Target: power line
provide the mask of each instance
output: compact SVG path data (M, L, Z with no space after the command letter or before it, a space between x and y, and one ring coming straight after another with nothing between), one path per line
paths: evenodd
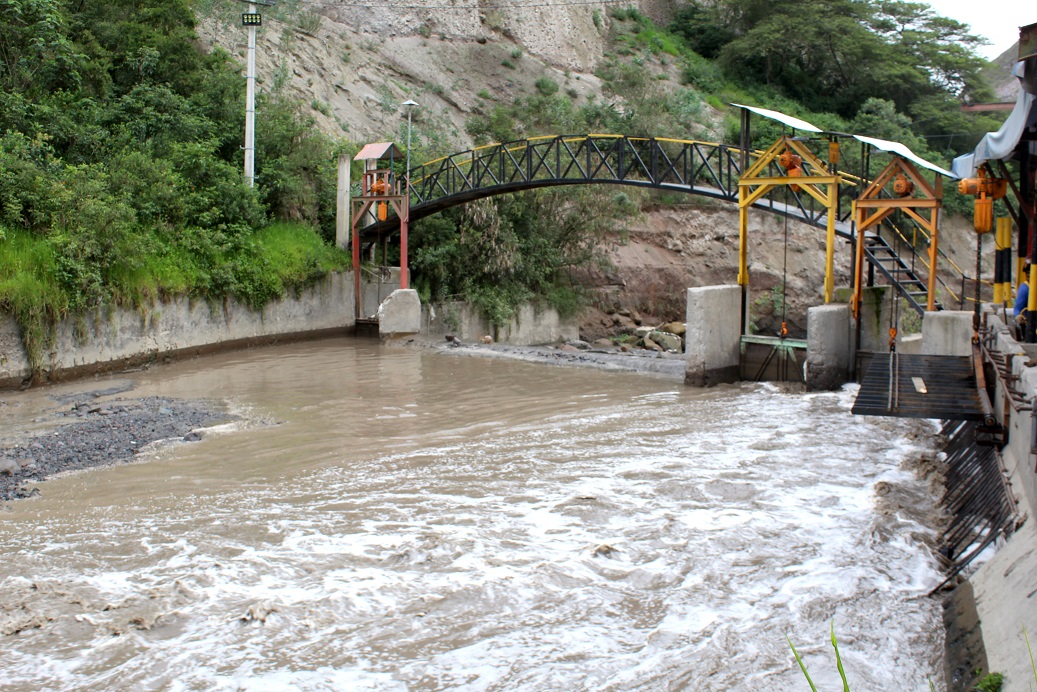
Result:
M934 135L919 135L924 139L952 138L957 137L969 137L987 134L989 132L977 132L973 133L958 133Z

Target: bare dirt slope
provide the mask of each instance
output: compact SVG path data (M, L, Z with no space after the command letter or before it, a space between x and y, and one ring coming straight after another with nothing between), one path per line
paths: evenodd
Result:
M261 91L282 83L290 94L311 105L319 126L332 135L345 136L358 143L399 139L405 132L406 114L400 104L411 98L421 105L413 110L415 149L429 145L459 151L472 145L464 126L467 118L524 94L535 93L535 80L548 76L574 98L575 106L600 96L601 84L593 72L602 55L611 19L607 13L587 5L528 8L499 9L504 3L493 3L492 9L478 10L470 5L454 10L443 9L441 0L415 0L407 5L435 5L438 9L393 11L386 6L370 8L324 3L293 17L265 19L257 41L257 68ZM206 46L221 46L244 63L247 35L234 16L212 16L203 18L199 33Z
M599 296L596 309L588 312L583 324L584 337L592 339L607 335L616 325L616 312L639 312L642 322L655 324L684 319L685 288L736 283L738 262L738 216L734 204L694 199L687 205L646 208L640 218L631 224L624 237L617 237L610 252L614 268L587 278ZM806 334L806 309L824 302L825 231L775 214L753 210L749 215L750 327L763 334L777 334L784 319L792 336L802 336ZM961 272L975 276L977 238L969 220L952 216L941 222L939 273L947 288L939 288L938 299L949 309L960 309ZM834 261L835 287L847 287L851 284L852 260L850 242L837 238ZM990 234L978 238L983 244L981 278L988 282L992 277L993 252ZM971 281L966 284L966 298L971 298L974 289ZM983 287L985 299L989 299L990 287ZM918 259L920 273L927 275Z
M586 338L598 338L608 332L617 310L637 312L644 323L660 323L672 320L683 321L686 287L736 283L738 267L738 214L735 205L706 201L676 206L646 208L641 218L630 225L626 238L617 239L610 253L615 269L590 277L599 295L598 309L587 316L583 328ZM750 318L755 329L765 333L777 333L784 315L791 334L804 334L806 308L823 302L825 231L789 219L787 226L784 217L761 212L750 213L749 235L750 291ZM835 269L836 285L849 284L850 258L848 243L838 241Z

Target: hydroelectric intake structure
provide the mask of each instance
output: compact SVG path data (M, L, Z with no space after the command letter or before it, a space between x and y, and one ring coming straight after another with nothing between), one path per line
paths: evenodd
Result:
M738 145L665 138L599 134L545 136L481 146L398 172L399 151L390 143L366 146L364 179L351 204L352 224L340 224L339 243L352 245L355 261L399 238L401 285L405 285L408 224L454 206L496 195L544 187L589 184L628 185L703 196L736 204L739 211L739 266L734 285L688 289L685 381L696 386L745 379L792 380L823 390L857 378L861 383L854 414L942 419L948 440L944 505L953 517L942 538L949 584L960 583L963 568L994 545L1005 544L965 585L990 598L977 600L990 670L1015 671L1016 680L1027 679L1020 652L1022 624L1037 622L1032 574L1037 574L1037 535L1032 518L1037 511L1037 419L1032 412L1037 385L1037 318L1018 323L1010 308L1016 287L1037 282L1037 216L1035 212L1037 156L1037 24L1022 29L1016 74L1022 89L1006 124L948 170L920 158L902 144L860 135L826 131L782 113L740 104L741 134ZM761 210L825 229L823 304L809 310L807 339L791 339L784 324L778 336L750 335L748 313L752 290L748 214ZM975 198L976 267L972 274L953 263L939 246L944 179L957 181L959 191ZM753 145L752 116L780 123L783 134L763 148ZM981 277L982 236L994 232L994 276ZM851 286L835 287L837 255L850 268ZM905 324L921 318L921 334L905 334ZM994 219L994 200L1002 200L1009 216ZM1037 292L1030 292L1026 311L1037 316Z

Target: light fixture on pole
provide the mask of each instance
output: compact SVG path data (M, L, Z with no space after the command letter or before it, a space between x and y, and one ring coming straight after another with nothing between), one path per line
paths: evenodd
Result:
M250 187L254 187L255 169L255 93L256 71L256 28L262 25L262 17L257 11L256 4L271 6L273 2L261 0L242 0L248 3L248 12L242 15L242 24L248 28L248 43L246 85L246 111L244 157L244 174Z
M412 100L408 100L401 105L407 107L408 119L407 142L406 177L407 191L409 196L410 178L411 146L411 133L412 113L413 107L420 105Z

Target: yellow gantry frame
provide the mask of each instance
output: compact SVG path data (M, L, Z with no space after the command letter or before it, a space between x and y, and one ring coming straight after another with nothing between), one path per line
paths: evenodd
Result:
M929 249L929 272L927 292L927 311L934 311L936 291L939 211L942 205L942 175L936 174L934 186L930 184L910 161L894 155L892 160L854 203L853 215L855 223L857 240L856 247L854 289L852 308L854 316L859 317L862 294L865 232L879 223L898 209L903 211L928 232L930 238ZM915 184L915 197L888 199L879 198L881 191L898 173L902 173ZM929 210L929 218L923 217L924 210Z
M811 174L810 170L827 173L827 166L800 141L782 136L748 168L739 179L739 268L738 283L747 292L749 281L747 248L748 244L748 213L750 206L776 187L782 185L796 185L827 208L826 271L824 287L824 298L826 303L831 302L834 289L834 253L838 195L838 185L843 179L837 174ZM797 177L784 176L760 177L769 164L775 161L787 148L802 157L804 174Z

